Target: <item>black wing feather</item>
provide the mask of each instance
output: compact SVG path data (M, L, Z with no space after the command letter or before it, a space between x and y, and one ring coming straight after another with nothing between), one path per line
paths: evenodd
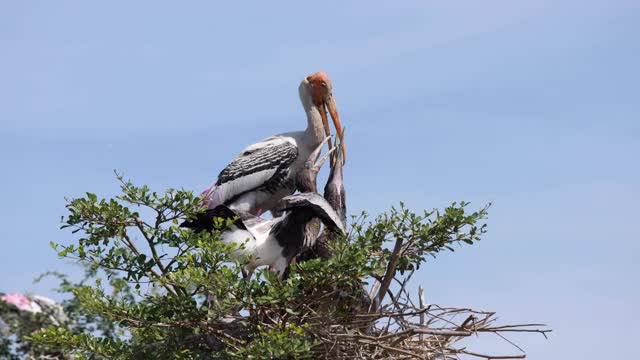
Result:
M243 154L235 159L224 169L219 174L216 186L219 186L231 181L262 171L275 168L286 168L297 158L298 152L298 148L286 140L280 144L267 146Z
M233 224L237 226L240 229L246 230L246 227L236 213L225 205L220 205L213 209L208 209L204 212L198 213L194 219L185 221L179 226L192 229L197 232L206 230L207 231L212 231L215 227L214 218L231 219L237 219Z

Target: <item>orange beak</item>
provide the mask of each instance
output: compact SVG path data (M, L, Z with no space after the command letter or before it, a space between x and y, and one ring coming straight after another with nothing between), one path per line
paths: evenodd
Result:
M307 77L307 81L311 83L312 87L311 92L312 100L320 112L325 132L325 136L330 136L331 134L327 116L327 109L332 119L338 136L336 140L336 144L340 141L343 160L343 164L346 163L346 147L343 138L343 132L336 104L330 89L330 80L326 73L319 71ZM335 154L332 154L331 159L331 164L333 167L335 160ZM333 148L331 139L329 139L328 144L330 150Z
M327 103L327 107L331 116L339 139L341 144L343 159L343 166L346 162L346 146L344 142L343 136L343 132L340 120L337 109L337 106L332 95ZM338 140L335 141L338 142Z
M343 157L343 164L346 163L346 148L345 144L343 140L343 133L341 124L340 119L338 113L337 106L332 96L329 96L328 101L322 101L323 105L319 106L322 120L326 136L330 136L331 132L329 127L327 115L325 107L327 108L331 117L339 139L341 144ZM330 150L332 147L332 143L329 139L328 144ZM332 158L331 164L333 165L334 161L334 157L332 154L331 160ZM335 141L338 143L338 140Z

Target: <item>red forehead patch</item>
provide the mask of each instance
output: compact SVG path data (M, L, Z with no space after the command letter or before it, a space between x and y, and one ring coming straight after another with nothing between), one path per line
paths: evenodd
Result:
M313 83L322 83L320 82L330 83L330 79L326 73L322 71L319 71L307 77L307 80Z

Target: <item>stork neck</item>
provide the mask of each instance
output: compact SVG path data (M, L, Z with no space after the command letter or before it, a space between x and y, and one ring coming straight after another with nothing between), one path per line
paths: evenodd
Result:
M324 129L320 113L320 109L314 104L308 82L304 79L299 86L299 97L307 116L307 127L304 133L305 139L305 145L309 146L310 149L317 147L324 138Z
M297 187L299 191L304 193L309 192L317 192L317 174L314 170L305 168L298 173L297 182Z
M307 116L307 127L305 131L305 135L308 140L307 144L312 148L314 148L320 144L324 138L324 129L319 109L314 105L309 106L305 108Z

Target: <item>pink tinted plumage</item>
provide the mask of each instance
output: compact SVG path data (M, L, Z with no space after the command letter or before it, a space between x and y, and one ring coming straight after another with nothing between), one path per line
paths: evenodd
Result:
M221 187L219 187L214 184L206 189L201 193L203 200L203 204L209 209L213 209L220 205L224 204L225 201L223 192Z

